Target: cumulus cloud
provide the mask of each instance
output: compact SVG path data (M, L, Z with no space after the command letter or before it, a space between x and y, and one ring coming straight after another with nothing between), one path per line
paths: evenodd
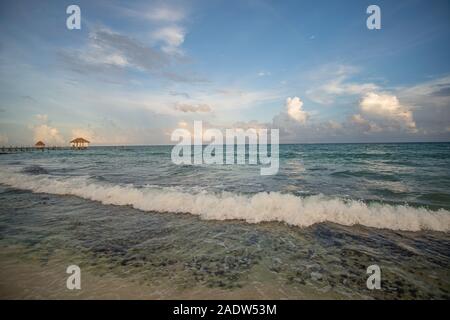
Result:
M65 140L57 128L50 125L48 115L44 114L38 114L34 116L37 120L38 124L29 126L33 133L34 143L40 140L44 142L45 144L50 145L65 145Z
M285 108L286 106L286 111L289 117L300 123L305 123L308 117L308 113L303 110L302 109L303 103L298 96L293 98L289 97L286 100Z
M388 94L370 92L365 95L360 102L359 106L361 111L368 116L374 117L378 119L388 120L388 122L397 124L413 132L417 131L415 120L414 122L412 111L407 107L401 104L396 96Z
M66 144L64 139L57 128L51 127L50 125L46 124L42 124L33 127L33 137L35 141L43 141L45 144L50 145L62 145Z
M309 114L302 109L303 105L303 101L298 97L296 96L292 98L290 97L286 98L285 104L282 110L276 115L272 119L271 127L275 128L280 130L280 138L285 142L290 142L294 141L299 138L299 134L305 137L304 132L305 128L310 125L308 122Z

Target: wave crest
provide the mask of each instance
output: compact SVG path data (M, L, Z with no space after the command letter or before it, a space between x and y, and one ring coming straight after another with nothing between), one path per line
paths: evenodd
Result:
M444 209L434 211L424 208L417 208L404 205L397 206L377 203L367 204L361 201L331 198L320 195L303 197L275 192L265 193L259 193L249 196L227 193L216 194L204 192L194 194L166 188L137 188L131 185L116 185L93 182L85 177L74 177L57 178L46 175L33 176L10 172L1 170L0 175L0 183L16 188L28 190L38 193L45 193L61 195L72 195L106 204L119 205L128 205L143 211L149 211L185 213L196 215L203 219L226 220L237 219L252 223L275 221L282 222L300 227L304 227L323 222L331 222L347 226L356 225L363 225L368 227L410 231L431 230L446 232L450 231L450 212Z

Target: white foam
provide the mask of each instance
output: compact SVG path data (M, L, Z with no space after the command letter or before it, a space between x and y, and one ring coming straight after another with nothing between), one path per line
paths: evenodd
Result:
M384 204L367 204L363 202L352 200L347 201L336 198L329 198L321 195L302 197L274 192L268 193L260 193L250 196L227 193L216 194L204 192L194 194L173 189L155 188L137 188L130 185L116 185L93 182L85 177L70 177L58 178L45 175L32 176L1 169L0 174L0 183L6 185L39 193L45 193L61 195L72 195L106 204L119 205L128 205L140 210L147 211L186 213L196 215L203 219L225 220L236 219L244 220L249 223L256 223L268 221L277 221L301 227L306 227L318 223L327 221L349 226L358 224L370 227L412 231L431 230L446 232L450 231L450 211L443 209L434 211L423 208L418 208L401 205L396 206Z

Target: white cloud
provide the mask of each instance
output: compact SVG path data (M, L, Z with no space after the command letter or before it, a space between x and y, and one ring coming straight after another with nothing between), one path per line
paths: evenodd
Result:
M366 94L360 102L360 110L366 115L396 123L404 127L413 132L417 131L415 121L414 121L412 112L405 106L401 105L396 96L387 94L371 92Z
M44 114L36 114L36 118L40 124L29 127L32 129L34 142L36 142L40 140L44 142L45 144L50 145L65 145L65 140L57 128L51 126L48 122L48 115Z
M138 41L125 35L104 28L100 29L97 28L89 32L88 44L80 50L62 51L62 56L66 61L70 68L81 73L97 73L107 71L114 67L119 68L127 67L152 73L159 72L164 68L169 65L170 60L165 54Z
M187 14L184 8L176 6L163 5L152 8L146 12L145 11L144 17L152 21L153 30L150 34L151 41L155 43L160 43L162 51L168 54L183 54L181 47L184 42L186 34L186 29L182 26L182 22L186 19Z
M184 55L181 46L184 41L185 32L184 29L178 26L168 26L164 27L159 27L152 33L150 42L153 46L147 46L148 39L144 42L135 39L124 34L113 31L106 28L93 28L89 33L88 43L80 49L70 50L61 50L60 53L66 67L80 74L89 75L106 79L108 82L112 79L121 81L123 77L122 69L130 69L146 73L176 82L184 82L188 83L205 82L204 78L200 77L194 72L187 73L186 71L182 74L170 67L179 62L175 54Z
M300 123L305 123L308 117L308 113L303 110L302 109L303 103L298 96L293 98L288 97L286 100L286 106L285 104L287 115L288 113L289 117L295 120Z
M361 83L349 81L350 77L359 72L358 68L352 66L342 65L336 66L327 66L319 70L312 77L313 82L318 84L317 86L306 91L308 98L317 103L324 104L332 104L338 96L353 95L359 95L379 89L377 85L372 83Z
M176 26L166 26L156 30L152 33L152 37L154 40L162 42L163 44L161 48L163 51L170 54L175 53L182 53L180 47L184 41L186 32L182 27Z
M104 61L105 63L114 65L122 67L129 65L129 64L127 60L123 55L117 54L110 54L112 55L107 55L104 59Z
M346 77L341 77L336 79L326 84L322 88L325 93L333 95L356 95L377 89L378 88L375 84L369 83L361 83L363 84L355 83L345 83Z
M151 38L143 42L150 40L153 43L162 43L161 50L169 54L182 54L181 45L183 44L186 33L186 29L183 27L183 23L186 19L188 15L188 11L185 6L166 3L151 3L148 5L139 5L131 7L123 6L115 6L113 5L121 16L126 15L139 19L147 20L146 25L151 29L144 32Z
M46 124L42 124L37 126L33 127L33 135L35 142L41 140L39 141L43 141L46 145L62 145L66 144L66 142L60 133L58 129L50 126Z

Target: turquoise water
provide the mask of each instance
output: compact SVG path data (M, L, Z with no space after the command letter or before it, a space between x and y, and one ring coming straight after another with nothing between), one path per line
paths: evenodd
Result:
M302 196L321 194L341 198L380 201L397 204L408 204L433 208L450 208L450 143L437 143L429 144L328 144L306 145L282 145L280 149L280 168L278 174L273 176L260 176L258 165L173 165L170 158L171 146L139 147L95 147L81 152L73 151L57 151L2 155L0 165L19 170L25 169L25 173L32 173L32 166L40 166L53 177L88 177L93 181L108 182L112 184L132 184L137 187L153 186L164 187L175 187L191 192L202 190L210 192L230 192L248 194L263 192L279 192Z
M58 249L81 252L80 259L86 264L105 265L119 278L127 278L131 270L144 283L161 283L177 287L181 291L194 286L234 291L259 283L286 293L284 298L301 297L300 292L313 292L317 296L395 298L449 298L450 237L450 143L412 144L329 144L280 146L280 167L277 175L261 177L258 165L174 165L170 160L171 146L133 147L94 147L83 151L61 150L0 155L0 224L2 248L18 244L26 249L16 255L32 252L45 261ZM385 275L385 288L378 293L365 289L366 267L374 263L380 265Z

